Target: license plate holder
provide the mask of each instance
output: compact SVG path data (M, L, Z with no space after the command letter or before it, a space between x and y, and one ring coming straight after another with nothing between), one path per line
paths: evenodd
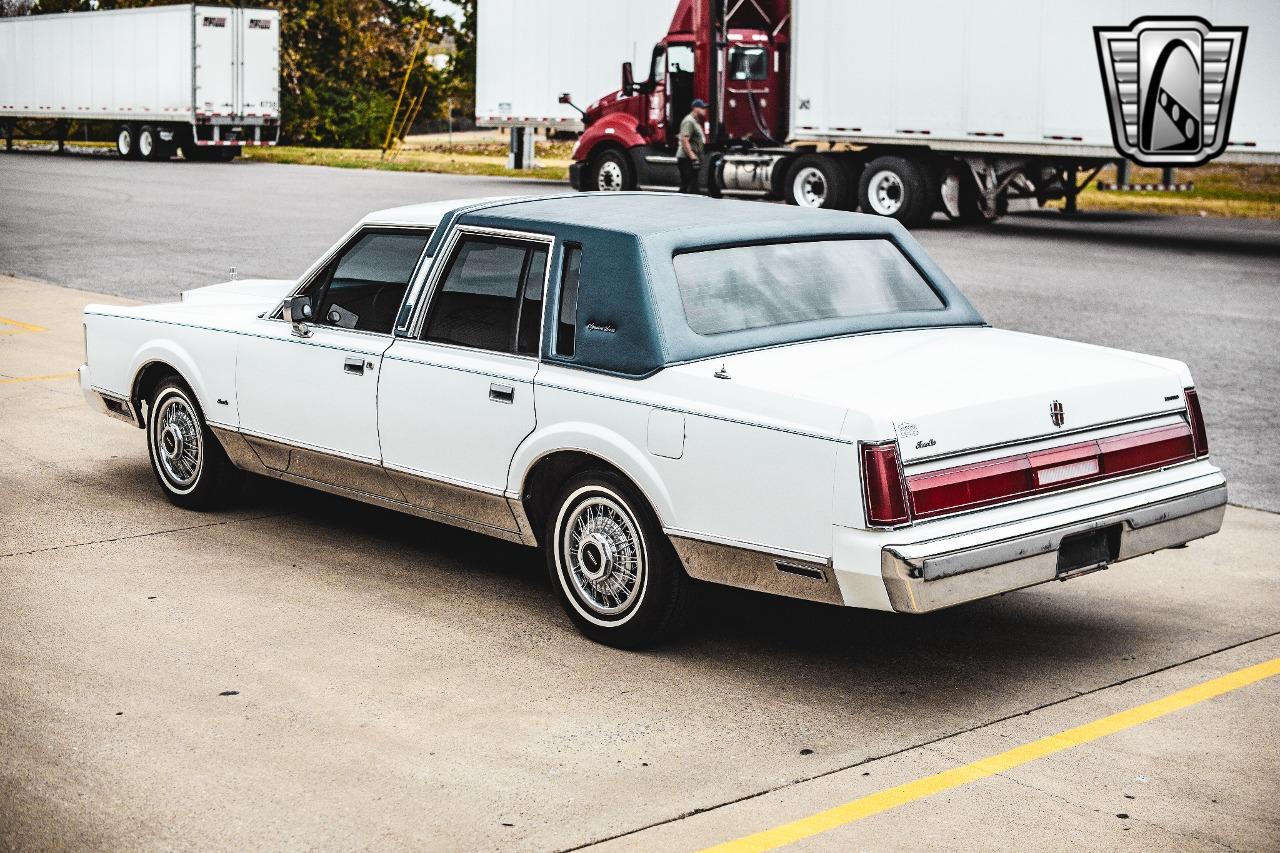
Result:
M1112 525L1063 537L1059 545L1057 563L1057 577L1063 578L1104 568L1118 557L1122 525L1118 523Z

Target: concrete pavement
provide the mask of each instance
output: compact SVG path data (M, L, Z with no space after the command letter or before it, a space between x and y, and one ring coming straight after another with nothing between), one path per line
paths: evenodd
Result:
M929 775L1280 655L1280 517L1233 506L1220 535L1102 572L921 618L853 611L726 590L709 593L698 628L679 643L645 654L617 652L581 639L557 607L537 554L517 547L282 484L255 481L239 508L215 515L182 511L164 501L148 466L142 432L89 411L69 373L82 361L79 310L94 294L0 277L0 316L23 325L0 325L0 642L0 849L566 849L596 843L619 849L696 849L803 816L900 782ZM1255 684L1088 745L818 835L800 845L814 849L1147 847L1269 849L1278 835L1272 804L1280 800L1275 682Z

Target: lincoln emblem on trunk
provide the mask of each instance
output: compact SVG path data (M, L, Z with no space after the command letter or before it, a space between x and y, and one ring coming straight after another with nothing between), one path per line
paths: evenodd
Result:
M1050 410L1051 419L1055 427L1061 427L1065 421L1065 417L1064 408L1060 401L1055 400L1051 403Z

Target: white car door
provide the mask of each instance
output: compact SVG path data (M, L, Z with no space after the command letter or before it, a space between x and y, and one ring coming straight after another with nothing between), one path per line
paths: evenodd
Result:
M383 354L392 343L391 331L406 289L420 262L431 230L366 227L354 234L316 273L301 292L311 299L314 322L305 324L304 335L278 315L259 319L239 344L236 368L240 429L266 466L323 483L398 499L399 495L382 472L378 438L377 395Z
M413 337L398 338L385 355L378 400L382 457L385 469L411 504L427 511L507 531L519 530L504 495L509 465L517 447L535 427L533 382L537 369L550 238L460 227L447 248L425 314L415 325Z

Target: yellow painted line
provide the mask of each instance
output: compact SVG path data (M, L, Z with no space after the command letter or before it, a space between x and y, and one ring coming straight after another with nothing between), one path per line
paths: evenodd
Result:
M0 326L9 326L14 328L10 329L0 328L0 334L11 335L26 332L43 332L48 330L44 327L19 321L4 317L0 317Z
M0 384L4 384L24 382L40 381L65 379L75 377L79 374L75 372L44 375L4 378L0 379Z
M709 848L703 853L747 853L751 851L766 851L797 842L917 800L1004 772L1040 758L1105 737L1276 675L1280 675L1280 657L1242 669L1153 701L971 763L866 796L804 818Z

